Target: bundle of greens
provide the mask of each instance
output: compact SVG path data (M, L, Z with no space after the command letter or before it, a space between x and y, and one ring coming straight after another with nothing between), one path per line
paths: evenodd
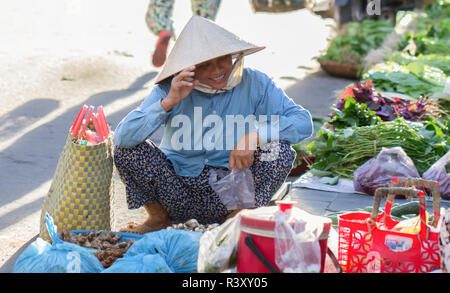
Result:
M393 27L391 23L383 20L374 20L368 19L361 22L362 23L354 22L348 23L343 34L336 37L331 41L325 55L322 56L318 59L328 60L346 64L361 64L363 58L371 49L376 48L381 44L387 35L393 31Z
M315 157L315 162L311 169L318 170L325 176L338 176L349 179L353 179L354 171L368 160L376 156L380 151L382 147L390 148L400 146L413 161L420 175L424 172L450 149L449 128L449 124L441 125L436 121L430 118L423 122L408 122L400 118L393 121L385 122L369 126L355 127L331 130L323 128L317 133L317 140L311 142L308 146Z

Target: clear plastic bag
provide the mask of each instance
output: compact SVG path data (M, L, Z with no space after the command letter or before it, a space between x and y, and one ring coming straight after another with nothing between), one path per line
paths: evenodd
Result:
M253 176L250 169L247 168L240 170L236 168L229 172L222 170L216 170L212 169L210 170L209 183L212 188L218 195L225 206L230 211L238 209L255 207L255 191L254 187Z
M422 178L426 180L431 180L439 182L441 195L442 199L450 199L450 152L448 152L436 162L423 174Z
M51 244L40 238L30 244L18 258L13 269L13 273L100 273L104 268L100 262L94 254L97 250L82 247L62 240L58 237L56 228L51 217L46 213L46 225L50 236L52 240Z
M406 154L401 147L396 147L392 148L383 148L377 156L369 160L365 163L355 170L353 184L356 191L363 192L373 196L377 188L382 187L388 187L389 184L394 177L407 177L416 178L420 177L414 163Z
M297 209L295 220L291 225L291 215L292 209L285 212L279 211L275 217L275 262L282 272L287 273L319 273L321 264L321 251L319 238L323 230L323 223L319 221L308 220L309 216L305 213L304 218Z
M229 219L219 226L218 227L204 233L200 240L198 256L197 269L198 273L218 273L236 269L237 259L237 253L240 230L239 228L240 222L240 212L237 215Z

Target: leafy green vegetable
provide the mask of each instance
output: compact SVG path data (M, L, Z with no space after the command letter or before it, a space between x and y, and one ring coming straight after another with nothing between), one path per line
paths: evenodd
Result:
M430 55L419 55L417 59L418 62L433 67L441 69L446 75L450 75L450 56L445 56L433 54L428 54Z
M363 75L363 80L372 80L373 84L377 90L381 91L390 92L402 93L417 99L422 96L428 96L437 92L442 92L445 84L446 76L440 69L417 63L409 66L402 66L394 62L378 64L369 69L368 72Z
M400 65L405 66L409 64L416 63L424 65L429 65L427 66L438 68L443 71L446 75L450 75L450 56L436 55L437 54L421 55L417 56L417 57L397 51L390 52L387 62L394 62Z
M440 69L426 65L416 62L415 62L408 64L406 67L410 73L414 75L419 79L436 87L444 87L446 80L446 75Z
M353 97L348 97L345 101L344 107L342 111L336 108L331 109L335 115L330 121L329 124L337 127L338 128L342 128L356 126L364 126L373 125L377 123L382 121L380 117L378 117L374 111L370 110L366 104L356 102Z

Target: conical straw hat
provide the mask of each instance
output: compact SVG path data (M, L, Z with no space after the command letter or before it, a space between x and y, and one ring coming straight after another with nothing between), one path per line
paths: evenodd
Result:
M240 53L247 55L257 52L265 48L264 46L259 47L242 40L235 35L209 20L199 16L192 16L177 39L170 53L162 70L159 74L155 83L158 83L176 73L188 67L222 56L230 54L234 55Z

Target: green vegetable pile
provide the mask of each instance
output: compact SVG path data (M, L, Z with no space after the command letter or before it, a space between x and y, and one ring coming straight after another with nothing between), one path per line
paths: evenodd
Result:
M397 51L389 53L387 61L367 68L360 82L346 88L332 109L332 114L318 132L314 140L307 145L307 152L316 158L310 168L311 174L322 178L322 183L336 184L340 178L353 179L356 170L369 160L377 156L382 148L401 147L411 160L421 175L450 150L450 119L443 105L447 104L450 111L450 99L443 93L450 70L450 3L438 0L434 4L426 6L425 13L418 15L415 30L406 34ZM364 56L369 50L378 48L386 37L393 29L390 24L382 21L367 20L359 24L352 24L347 28L346 33L333 39L327 53L320 58L339 62L361 64ZM395 97L388 97L381 92L404 94L410 96L412 100Z
M415 32L409 32L399 46L400 51L406 51L412 55L416 56L430 54L449 55L450 49L449 47L450 43L450 3L447 1L437 1L436 3L426 6L425 9L424 14L419 16L418 18Z
M393 27L391 23L383 20L374 20L368 19L361 22L362 23L354 22L348 23L343 34L339 35L332 39L325 55L322 56L318 59L328 60L346 64L361 64L363 58L370 50L378 47L383 41L386 36L393 31Z
M382 147L388 148L401 146L405 152L413 161L420 175L424 172L450 149L449 128L448 124L442 125L430 118L424 123L418 122L412 123L399 118L393 121L379 123L374 125L349 127L332 131L326 128L322 128L317 135L318 139L312 142L308 146L315 157L315 162L312 166L312 169L328 172L321 175L330 176L339 176L343 178L352 179L355 170L367 161L375 156L380 152Z
M363 80L372 80L373 84L377 90L381 91L405 94L415 99L422 97L438 96L443 100L450 98L441 95L450 71L450 3L447 1L436 1L436 3L426 6L423 14L418 14L415 30L407 33L398 46L398 51L391 53L386 63L379 64L367 69L367 72L363 74Z

